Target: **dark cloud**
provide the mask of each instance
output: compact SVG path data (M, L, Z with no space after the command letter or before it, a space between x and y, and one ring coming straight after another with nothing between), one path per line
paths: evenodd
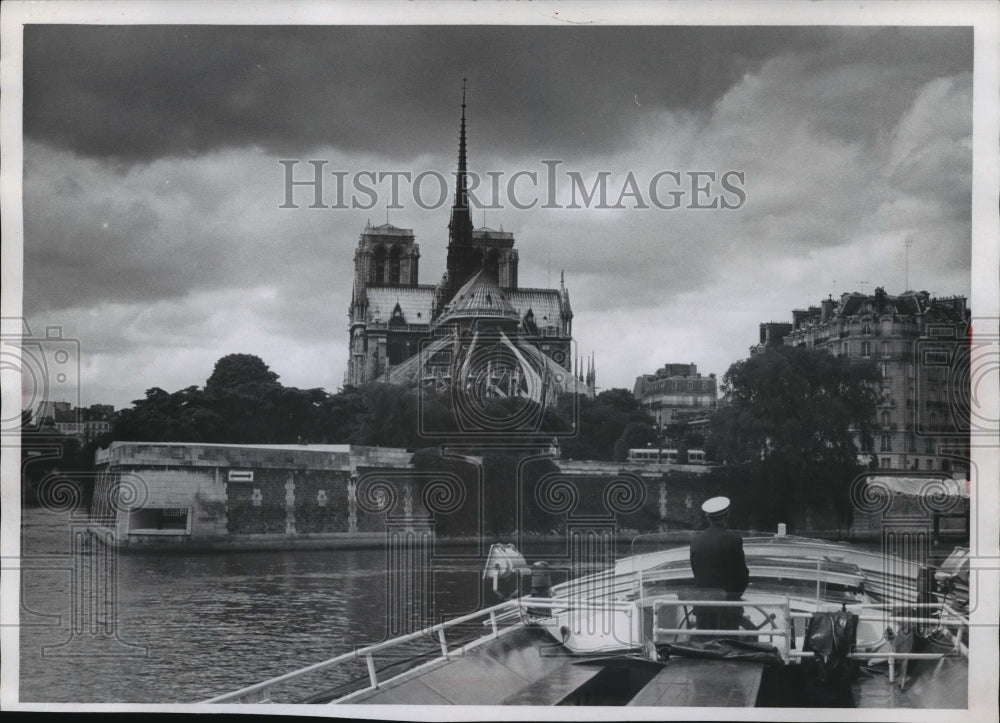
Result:
M754 341L758 322L855 286L858 279L902 291L904 242L910 240L909 281L943 293L966 293L970 265L971 31L963 28L371 27L28 26L25 31L24 307L34 326L61 324L88 344L94 401L128 402L150 385L177 388L202 381L216 358L235 350L259 353L291 384L338 385L346 356L343 322L350 298L354 247L366 221L382 222L385 197L372 210L284 209L282 158L325 158L338 170L450 171L454 166L460 79L468 76L471 166L475 170L542 170L540 158L559 158L590 181L599 169L611 171L616 190L627 171L644 183L661 169L745 171L747 203L738 211L489 210L487 223L516 233L523 286L553 286L565 268L580 344L604 357L601 384L629 385L636 374L679 356L720 373ZM444 269L448 208L421 211L406 200L391 222L414 229L421 248L421 282L434 284Z
M561 152L574 148L597 150L615 146L638 116L665 108L703 111L769 57L794 49L822 47L829 40L824 30L763 28L591 27L397 27L95 26L37 25L25 28L25 131L27 136L89 156L113 158L127 163L172 155L195 155L220 146L259 145L273 151L290 153L325 144L349 150L381 149L390 154L413 154L453 145L460 79L469 77L471 142L481 147L514 146L523 151Z

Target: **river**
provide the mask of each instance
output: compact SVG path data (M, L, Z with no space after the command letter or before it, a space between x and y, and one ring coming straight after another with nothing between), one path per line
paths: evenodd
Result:
M319 550L177 554L118 554L116 599L111 611L114 635L73 634L74 563L72 559L69 516L40 509L26 509L22 518L22 591L20 651L20 701L27 702L120 703L184 703L197 702L381 640L400 629L386 617L394 571L387 568L386 550ZM428 605L406 612L411 628L418 617L424 625L500 601L481 587L483 559L474 544L435 552ZM97 564L103 548L82 551L75 567ZM323 680L323 685L344 683L362 673L364 668ZM291 687L286 702L298 701L316 690Z
M108 557L105 548L90 548L70 555L72 521L68 514L29 508L22 515L20 675L19 699L23 702L96 703L189 703L204 700L432 623L498 602L492 591L482 590L483 551L473 545L441 547L433 551L433 573L420 581L427 591L423 598L399 590L399 576L385 550L319 550L177 554L125 554ZM87 605L74 604L74 591L84 590L80 572L106 569L108 559L117 559L117 579L106 617L72 616ZM362 664L281 689L279 702L299 702L313 693L367 676ZM565 546L537 544L525 552L529 563L539 559L559 560ZM388 591L397 591L396 622L386 615L393 607ZM91 634L99 617L112 635ZM556 569L553 583L566 577ZM617 554L628 554L627 546L619 546Z

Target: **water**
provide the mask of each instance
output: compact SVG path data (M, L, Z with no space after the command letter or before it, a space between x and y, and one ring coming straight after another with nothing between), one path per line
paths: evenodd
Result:
M386 550L330 550L197 554L138 554L118 556L117 600L112 613L117 639L90 635L72 637L73 566L69 515L31 508L23 514L19 700L26 702L125 703L191 703L242 688L404 632L387 615L393 571L388 571ZM482 587L483 551L471 546L440 548L434 555L430 597L424 602L405 594L403 608L395 608L416 629L499 601ZM282 702L298 702L315 693L367 676L363 662L284 687L275 697ZM536 544L524 551L528 560L564 558L565 546ZM97 564L105 552L100 548L82 553L82 564ZM555 568L552 582L559 583L566 575ZM617 554L628 554L628 545L619 545Z
M105 703L130 702L198 702L386 638L386 554L384 550L248 552L189 555L119 555L116 616L118 641L94 636L71 638L72 566L68 517L39 509L25 510L22 528L22 591L20 661L20 699L24 701ZM448 550L449 556L466 555L465 559L436 560L433 581L437 615L455 616L480 607L481 563L473 546ZM322 682L343 683L359 673L355 669ZM316 690L291 689L292 701ZM425 609L423 618L433 617L433 611ZM94 559L99 552L91 551L84 556ZM69 641L74 644L53 649Z

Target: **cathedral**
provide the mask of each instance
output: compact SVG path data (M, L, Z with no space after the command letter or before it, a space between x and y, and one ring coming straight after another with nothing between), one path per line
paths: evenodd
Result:
M541 401L569 391L593 396L595 381L594 363L573 358L571 301L561 273L559 289L522 288L518 283L518 253L512 233L473 226L467 192L465 93L463 88L456 190L448 229L447 268L439 284L419 283L419 248L412 230L386 224L364 228L355 253L353 291L349 314L349 358L344 384L355 385L378 381L396 384L433 384L440 388L457 382L460 375L466 385L473 378L489 395L529 397Z

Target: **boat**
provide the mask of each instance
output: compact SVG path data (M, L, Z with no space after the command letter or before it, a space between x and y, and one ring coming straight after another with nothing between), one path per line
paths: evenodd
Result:
M486 587L500 593L498 581L531 574L531 592L415 632L371 645L204 702L209 703L263 703L279 700L282 687L309 679L313 693L299 702L320 704L721 706L776 707L967 708L968 662L968 551L960 548L932 575L903 560L887 565L883 557L845 544L788 536L780 528L778 535L743 539L751 580L740 601L723 600L695 587L686 545L656 549L655 539L636 537L631 554L605 570L553 585L544 561L530 566L513 545L493 545L483 575ZM359 672L353 682L331 686L330 672L354 665Z

